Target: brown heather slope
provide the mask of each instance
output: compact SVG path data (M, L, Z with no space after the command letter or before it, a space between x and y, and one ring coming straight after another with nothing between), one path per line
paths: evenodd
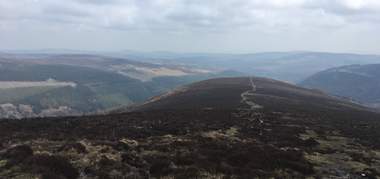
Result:
M358 105L315 91L300 88L290 84L263 78L229 78L208 80L192 84L165 95L157 97L127 113L96 116L15 120L0 120L0 178L32 177L43 178L278 178L380 178L380 115Z
M275 80L264 78L257 78L241 77L239 78L223 78L207 80L191 84L177 89L169 93L154 98L134 109L134 111L168 110L199 109L208 109L212 108L217 109L233 109L238 108L241 104L241 94L252 89L252 84L255 86L255 91L250 95L256 103L266 106L266 108L286 111L298 109L307 110L368 110L368 109L359 105L331 96L319 91L302 88L291 84ZM250 82L252 78L252 83Z

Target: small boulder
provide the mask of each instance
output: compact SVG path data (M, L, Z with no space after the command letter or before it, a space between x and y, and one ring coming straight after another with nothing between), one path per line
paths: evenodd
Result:
M125 139L121 139L116 146L117 149L122 150L130 150L135 148L140 144L135 140Z

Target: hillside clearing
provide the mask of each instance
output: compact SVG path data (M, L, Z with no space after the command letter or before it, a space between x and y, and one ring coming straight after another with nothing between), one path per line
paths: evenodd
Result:
M64 87L69 86L73 87L73 88L77 86L77 84L73 82L61 82L50 79L49 80L43 81L0 81L0 89L8 89L19 88L38 87Z

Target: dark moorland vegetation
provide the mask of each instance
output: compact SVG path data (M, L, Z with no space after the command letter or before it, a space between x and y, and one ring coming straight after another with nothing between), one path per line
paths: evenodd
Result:
M307 177L322 178L343 177L356 178L375 178L380 176L379 164L380 158L380 115L360 106L314 91L296 87L288 84L266 79L254 78L255 89L251 89L250 78L232 78L205 81L187 86L179 91L155 99L127 113L79 117L30 119L20 120L0 120L0 177L5 178L27 177L52 178L81 178L85 176L91 178L255 178L303 178ZM253 102L259 104L262 108L252 108ZM248 96L245 100L242 93L249 91Z

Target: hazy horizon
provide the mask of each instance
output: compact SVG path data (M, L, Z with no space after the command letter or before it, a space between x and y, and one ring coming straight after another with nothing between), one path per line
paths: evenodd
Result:
M21 54L45 54L43 53L50 54L87 54L92 55L90 54L97 55L95 54L104 55L115 53L123 53L128 54L139 53L143 54L147 53L163 53L183 55L194 55L198 54L203 55L201 54L208 55L252 55L270 53L315 53L338 54L362 55L370 55L379 56L380 53L366 53L354 52L344 51L340 52L326 51L308 51L304 50L284 51L268 51L246 52L221 52L215 51L217 52L194 51L181 51L159 50L154 51L144 50L121 49L119 50L106 50L76 49L54 48L49 49L49 48L44 49L44 48L40 49L0 49L0 53Z

